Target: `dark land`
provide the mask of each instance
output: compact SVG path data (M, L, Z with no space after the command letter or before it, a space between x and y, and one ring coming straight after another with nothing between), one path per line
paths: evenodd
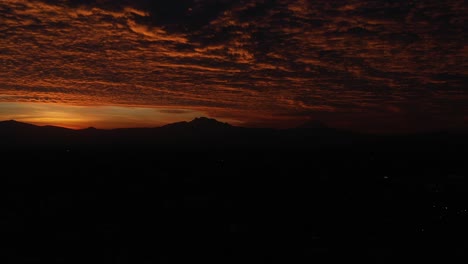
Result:
M293 129L283 130L234 127L211 119L199 118L189 122L183 122L156 128L101 130L96 129L72 130L49 126L41 127L14 121L0 122L0 150L2 158L0 230L2 244L0 251L4 263L165 263L351 263L376 263L423 262L459 263L468 256L468 136L462 132L441 132L399 135L369 135L329 128L319 123L312 123Z

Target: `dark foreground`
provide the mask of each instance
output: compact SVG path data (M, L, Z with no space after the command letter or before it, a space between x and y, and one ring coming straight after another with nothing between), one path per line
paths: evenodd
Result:
M306 151L283 150L232 152L219 150L159 152L146 149L59 149L10 151L3 159L1 186L1 234L3 243L0 253L7 263L86 263L90 261L101 263L184 263L197 261L215 263L327 263L356 260L371 263L393 263L401 261L440 261L444 263L463 259L468 251L467 226L468 221L466 152L462 150L405 151L365 149L359 150L349 146Z
M179 143L175 139L165 144L119 144L119 138L107 142L108 135L85 140L78 144L48 143L38 138L36 143L21 144L18 132L8 134L18 142L5 141L0 151L2 157L0 234L2 263L307 263L385 263L414 262L464 263L468 250L468 145L465 136L440 135L424 138L418 137L359 140L330 144L316 141L301 145L301 137L293 136L279 144L273 137L255 146L263 137L236 138L241 144L213 144L217 142L234 142L222 137L211 145L192 139Z

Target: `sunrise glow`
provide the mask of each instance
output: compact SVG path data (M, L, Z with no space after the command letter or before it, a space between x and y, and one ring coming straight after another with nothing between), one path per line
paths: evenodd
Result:
M103 127L158 124L180 120L181 114L160 115L157 109L183 109L219 119L230 120L249 126L291 127L311 119L322 121L334 126L359 130L418 130L467 126L466 102L468 97L465 87L466 71L466 54L463 1L454 0L425 3L396 2L391 6L372 1L340 1L336 2L287 0L275 1L186 1L171 4L164 1L30 1L6 0L0 2L0 102L4 116L38 123L74 126L99 124ZM40 115L24 119L15 109L24 110L27 106L15 107L19 103L50 103L50 112L42 111ZM134 105L148 110L136 110ZM58 111L54 104L63 106ZM110 110L113 105L118 111Z

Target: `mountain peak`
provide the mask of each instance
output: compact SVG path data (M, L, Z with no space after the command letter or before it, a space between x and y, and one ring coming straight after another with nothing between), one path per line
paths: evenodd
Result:
M21 123L15 120L12 119L10 120L1 121L0 123L8 124Z
M15 120L7 120L5 121L0 121L0 125L2 125L10 127L24 127L22 126L34 127L34 125L17 121Z
M207 130L215 130L227 128L231 127L232 126L227 123L220 122L215 119L204 117L196 117L198 118L194 118L192 121L186 122L180 122L169 124L162 127L169 128L176 128L180 129L182 128L186 129Z
M215 125L213 124L222 125L229 125L226 123L220 122L217 120L212 118L202 117L198 117L189 122L191 124L209 125Z

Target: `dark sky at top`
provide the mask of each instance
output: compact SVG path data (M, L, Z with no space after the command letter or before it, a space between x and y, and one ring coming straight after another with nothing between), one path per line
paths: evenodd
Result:
M161 1L90 0L82 1L38 0L34 1L2 0L0 4L0 102L8 103L8 113L14 117L16 103L49 103L78 106L104 106L163 108L175 117L187 111L196 111L219 119L249 126L266 126L287 127L312 119L322 120L332 126L369 131L405 131L462 128L468 127L468 109L466 21L467 6L463 0L392 1L376 0L318 0L183 0ZM109 114L108 119L118 119L118 115Z

